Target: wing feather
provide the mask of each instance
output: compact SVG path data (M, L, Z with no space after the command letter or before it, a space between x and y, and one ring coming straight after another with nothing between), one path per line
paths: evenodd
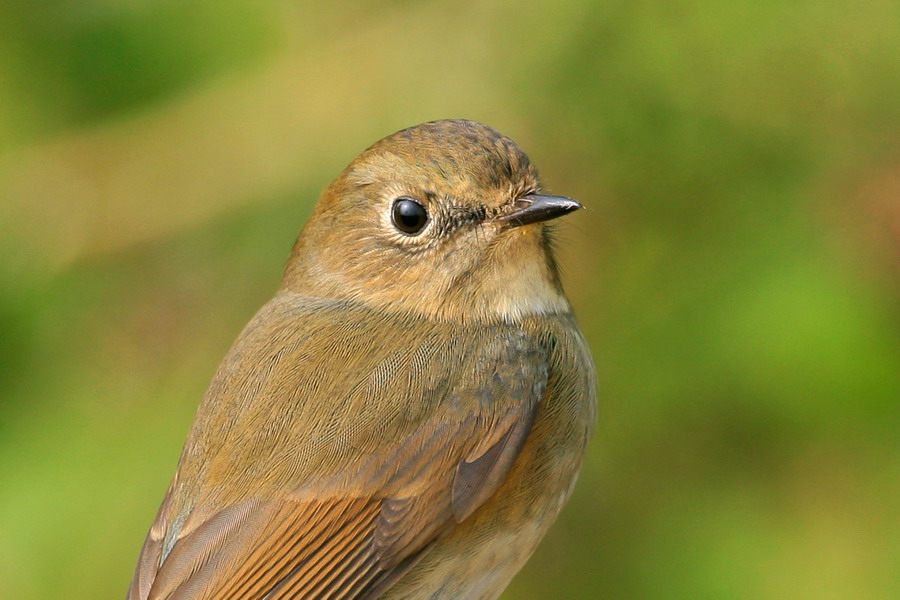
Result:
M264 308L256 326L252 321L223 364L198 415L173 484L144 546L128 600L274 600L296 598L347 600L375 599L412 568L443 534L477 510L503 483L531 430L547 380L547 350L514 326L443 330L441 323L411 329L418 334L400 347L382 340L378 332L410 329L407 323L379 323L371 313L342 310L340 315L304 309L304 319L297 320L297 306ZM344 364L343 383L322 384L321 364ZM314 362L316 340L325 339L328 356ZM250 363L242 358L249 350L268 359ZM232 472L231 464L246 464L251 468ZM230 435L215 437L215 430L227 430ZM232 389L227 403L219 396ZM349 410L357 412L346 422Z

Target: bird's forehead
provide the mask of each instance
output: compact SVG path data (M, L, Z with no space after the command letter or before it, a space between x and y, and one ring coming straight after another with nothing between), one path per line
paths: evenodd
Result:
M355 178L364 184L366 178L376 181L398 180L422 188L434 188L438 192L459 192L471 189L482 191L495 190L505 192L511 189L538 187L538 174L528 158L514 142L491 128L470 121L437 121L398 132L376 143L360 156L353 169Z

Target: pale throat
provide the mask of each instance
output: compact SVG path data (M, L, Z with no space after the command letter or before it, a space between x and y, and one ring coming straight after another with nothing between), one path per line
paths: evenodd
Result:
M572 311L569 303L549 272L549 268L543 260L515 260L496 265L490 276L483 281L481 294L486 301L486 310L506 321L517 321L526 317L553 314L566 314Z
M475 274L460 278L451 276L440 284L426 287L415 285L394 287L396 306L400 306L429 318L469 321L495 321L516 322L528 317L571 313L571 307L560 286L557 275L552 269L546 249L540 242L538 231L533 228L523 228L512 233L516 237L508 237Z

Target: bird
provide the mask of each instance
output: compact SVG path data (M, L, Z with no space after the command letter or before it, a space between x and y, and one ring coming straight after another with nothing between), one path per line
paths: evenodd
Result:
M548 221L582 208L574 199L542 193L538 172L525 153L509 138L485 125L469 120L438 120L390 134L364 151L325 189L292 248L280 286L239 335L216 372L200 404L169 487L142 548L127 596L128 600L295 599L338 600L485 600L497 598L535 549L571 495L596 419L596 379L591 355L562 287Z

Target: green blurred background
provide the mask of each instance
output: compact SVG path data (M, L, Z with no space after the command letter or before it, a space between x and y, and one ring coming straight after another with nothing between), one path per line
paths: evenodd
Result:
M463 117L484 121L518 141L541 168L548 190L578 198L589 208L559 224L564 280L594 352L601 383L600 422L579 486L566 512L503 599L900 599L900 54L900 5L894 0L840 1L680 0L516 2L365 2L327 6L277 0L4 0L0 16L0 598L13 600L122 598L142 541L175 466L192 414L218 362L242 326L276 288L288 250L320 191L363 147L397 129L434 118Z

